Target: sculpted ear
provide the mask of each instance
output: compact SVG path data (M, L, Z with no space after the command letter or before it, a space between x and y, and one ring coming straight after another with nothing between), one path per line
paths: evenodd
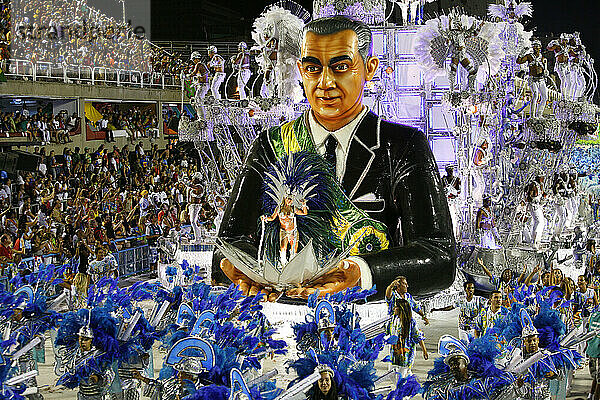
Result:
M373 78L377 69L379 65L379 60L377 57L373 56L369 58L365 64L366 72L366 80L369 81Z

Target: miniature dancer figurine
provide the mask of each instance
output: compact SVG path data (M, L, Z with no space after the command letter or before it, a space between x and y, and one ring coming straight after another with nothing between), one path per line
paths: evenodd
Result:
M208 54L210 59L209 63L209 67L213 75L210 84L212 96L217 100L221 100L221 95L219 89L224 80L226 75L224 71L224 65L225 61L217 52L217 47L212 45L208 47Z
M307 215L308 209L305 198L299 202L303 208L298 208L294 206L294 200L291 194L288 194L280 205L276 208L271 216L262 215L261 220L264 222L270 222L279 217L280 229L279 237L280 245L280 262L282 266L288 263L287 253L288 245L290 248L290 255L289 259L293 258L298 251L299 237L297 226L296 215Z
M531 108L531 116L535 118L540 118L542 115L548 99L548 94L545 79L548 74L547 67L547 61L541 52L541 42L535 39L532 43L532 51L525 50L525 54L519 56L516 60L517 64L521 64L528 63L529 70L528 81L532 93Z
M247 50L248 47L245 41L238 44L238 52L235 58L232 58L232 63L233 67L237 72L237 84L239 95L240 100L244 100L247 99L246 89L246 85L251 76L250 65L250 56Z

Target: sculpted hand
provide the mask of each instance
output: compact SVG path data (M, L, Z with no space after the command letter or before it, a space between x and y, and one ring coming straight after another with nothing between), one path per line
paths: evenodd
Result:
M253 281L235 267L228 259L225 258L221 260L220 267L228 278L236 285L238 285L243 294L247 296L253 296L260 292L265 293L265 299L269 301L276 301L282 293L274 291L272 288L268 288Z
M300 287L288 290L286 294L292 297L297 297L308 298L308 296L318 290L320 296L330 293L335 293L356 286L360 278L360 269L358 264L352 261L346 259L341 261L336 268L324 275L314 282L307 286Z

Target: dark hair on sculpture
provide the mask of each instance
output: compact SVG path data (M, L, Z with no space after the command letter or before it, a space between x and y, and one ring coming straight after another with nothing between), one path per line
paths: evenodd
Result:
M365 24L347 17L338 15L336 16L321 18L314 20L305 25L303 32L303 37L307 32L311 32L317 35L331 35L346 30L351 30L357 33L359 53L365 63L372 53L372 34L370 28Z

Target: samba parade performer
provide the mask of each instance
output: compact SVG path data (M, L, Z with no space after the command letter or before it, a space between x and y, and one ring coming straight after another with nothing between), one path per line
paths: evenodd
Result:
M217 47L212 45L208 47L208 55L210 60L208 65L211 72L212 76L210 83L210 88L212 96L217 100L221 100L220 87L224 80L226 75L224 71L224 67L225 61L218 53Z
M548 99L548 93L545 80L548 75L547 64L547 60L541 52L541 42L538 40L533 40L531 52L525 49L523 54L515 60L519 64L528 63L529 70L528 79L530 89L532 93L531 108L531 116L535 118L540 118L542 115Z
M300 59L298 66L311 109L295 120L262 133L255 141L232 191L218 236L220 240L253 257L260 258L258 224L265 208L261 199L268 173L283 175L281 160L302 161L312 156L315 170L307 166L307 179L320 179L330 170L334 181L324 183L331 200L320 205L306 197L310 215L329 219L328 236L320 237L322 230L307 231L307 239L322 243L326 259L331 259L331 254L348 254L338 266L323 272L317 281L287 291L288 295L305 297L319 289L321 294L339 291L358 283L366 289L375 285L385 288L399 274L405 275L412 284L414 294L433 293L449 286L454 276L455 251L451 220L440 176L425 135L415 129L385 121L362 104L364 85L375 75L379 61L372 54L372 37L370 29L365 24L340 16L314 20L305 26ZM242 285L249 291L274 291L268 284L260 284L240 271L229 257L224 257L221 248L214 256L212 277L218 284L226 284L229 280ZM329 210L327 204L335 204L335 210ZM320 167L324 161L330 168Z
M247 99L246 89L246 85L251 76L250 65L250 56L248 52L248 46L245 41L238 44L238 52L236 56L232 58L232 64L235 72L237 70L237 84L239 95L240 100L244 100Z

